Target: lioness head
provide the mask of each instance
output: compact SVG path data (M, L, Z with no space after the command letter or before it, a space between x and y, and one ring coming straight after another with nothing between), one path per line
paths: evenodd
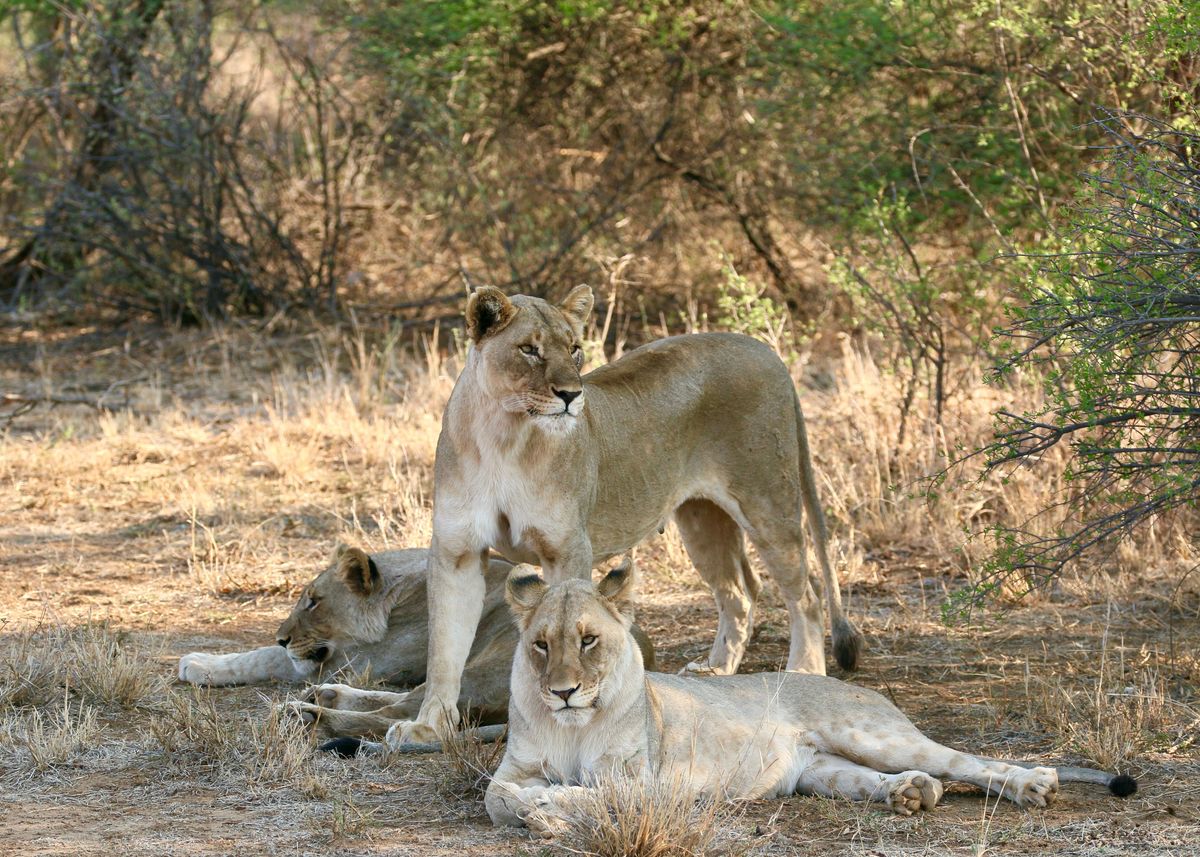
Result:
M580 372L583 360L581 341L585 324L593 306L593 296L589 286L581 285L572 290L560 305L554 306L538 298L520 295L510 298L494 287L480 287L469 297L466 312L467 331L479 356L476 377L487 394L509 413L529 415L543 428L555 431L569 431L585 405Z
M594 586L590 581L572 580L550 586L527 565L516 566L509 575L505 597L522 630L517 657L527 663L537 682L537 695L561 725L583 726L612 700L611 691L621 682L620 670L629 668L628 657L642 657L628 632L633 620L634 569L628 561Z
M277 631L277 643L286 648L291 659L299 666L313 668L328 661L336 651L354 643L377 642L386 632L389 609L382 599L383 579L374 561L361 549L338 545L332 564L304 588L296 605Z

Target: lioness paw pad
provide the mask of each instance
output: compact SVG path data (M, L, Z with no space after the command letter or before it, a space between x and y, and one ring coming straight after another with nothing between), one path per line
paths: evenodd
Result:
M943 787L940 781L930 775L917 771L909 771L894 775L889 789L888 804L892 811L901 816L909 816L919 811L933 809L942 797Z
M406 744L430 744L440 742L440 737L432 727L416 721L400 721L393 724L388 730L385 737L385 742L389 748L394 749Z
M307 725L316 722L320 714L320 707L301 700L290 700L276 705L276 710L283 716L295 717Z
M338 702L341 695L340 690L345 685L333 684L318 684L306 688L301 698L303 701L327 708L338 708Z
M565 832L568 825L564 818L547 809L536 809L525 816L525 824L531 836L536 838L551 839L561 835Z

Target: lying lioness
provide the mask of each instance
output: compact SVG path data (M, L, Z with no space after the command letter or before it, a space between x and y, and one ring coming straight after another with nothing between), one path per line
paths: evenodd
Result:
M522 631L513 662L508 746L486 795L486 808L495 824L522 825L552 833L570 812L572 801L599 778L618 773L665 778L705 795L729 799L765 798L801 793L883 802L901 816L933 808L942 796L941 777L971 783L1025 806L1044 807L1054 799L1060 781L1099 783L1123 797L1136 791L1134 779L1085 768L1028 767L974 756L947 748L925 737L895 706L878 693L820 675L778 673L705 677L648 673L628 631L632 618L633 571L628 565L611 573L597 586L577 579L549 586L527 566L517 566L508 578L507 597Z
M193 684L213 686L261 683L271 681L300 682L349 670L413 690L403 693L358 690L343 684L321 684L309 690L308 701L297 704L297 710L332 734L381 737L396 720L412 720L423 702L428 643L427 574L428 551L419 548L368 554L359 549L339 545L331 565L306 586L288 618L279 626L277 644L238 654L189 653L180 659L178 678ZM518 633L504 604L504 582L512 565L494 557L485 566L485 594L482 616L466 666L460 712L481 723L504 723L508 702L508 676Z
M428 646L427 571L428 551L419 548L368 554L357 548L338 545L331 565L305 587L292 611L276 632L278 644L235 654L188 653L179 660L179 680L208 687L271 682L302 682L347 671L364 674L410 691L400 693L357 689L345 684L327 683L309 688L304 699L293 704L296 713L334 736L383 737L394 723L413 719L425 698L424 674ZM509 696L508 681L518 632L504 603L505 581L513 565L493 557L486 566L483 613L464 673L460 714L481 725L506 722ZM633 628L642 656L653 664L653 647L637 626Z

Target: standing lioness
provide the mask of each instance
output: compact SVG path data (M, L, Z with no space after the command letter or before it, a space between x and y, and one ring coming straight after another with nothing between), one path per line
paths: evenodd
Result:
M389 742L432 741L454 727L461 676L483 600L481 561L490 547L514 561L540 563L548 580L587 579L594 562L627 551L674 516L690 557L716 596L720 624L707 662L695 666L718 673L735 673L751 633L752 608L760 586L744 550L744 529L784 595L791 618L790 670L825 673L822 609L806 568L801 519L806 510L824 580L838 662L853 669L862 639L842 614L839 587L828 562L824 521L817 495L798 398L787 368L767 346L741 334L704 334L675 337L651 343L581 378L583 327L594 302L590 288L580 285L558 307L528 295L509 298L493 287L480 288L468 300L465 323L473 346L444 413L436 454L432 545L429 571L430 639L427 694L416 721L398 725Z

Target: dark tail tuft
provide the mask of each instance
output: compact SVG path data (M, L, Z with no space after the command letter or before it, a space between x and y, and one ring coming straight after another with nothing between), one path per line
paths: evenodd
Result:
M319 747L319 751L332 752L343 758L352 758L357 755L362 743L361 739L352 737L338 737L322 743Z
M1108 786L1111 792L1115 795L1122 798L1130 796L1136 793L1138 789L1137 781L1132 777L1126 774L1116 775L1109 783Z
M846 671L853 671L857 669L863 646L863 638L860 632L847 620L843 618L834 622L832 630L834 655L839 666Z

